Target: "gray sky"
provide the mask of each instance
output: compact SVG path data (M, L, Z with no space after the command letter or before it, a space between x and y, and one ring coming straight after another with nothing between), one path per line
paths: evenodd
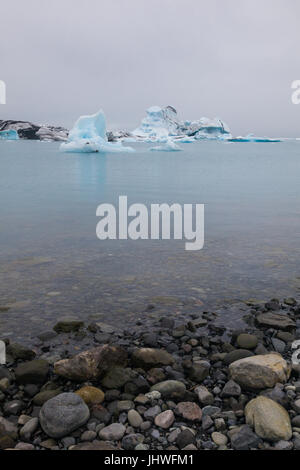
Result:
M282 136L300 136L300 107L291 103L291 82L300 78L299 37L300 0L47 0L0 0L1 9L0 26L0 79L7 83L7 105L0 105L0 119L19 119L69 126L82 114L90 114L103 107L108 121L108 127L134 129L145 114L145 109L152 105L173 105L183 119L196 119L202 116L224 118L235 135L253 132L259 135Z

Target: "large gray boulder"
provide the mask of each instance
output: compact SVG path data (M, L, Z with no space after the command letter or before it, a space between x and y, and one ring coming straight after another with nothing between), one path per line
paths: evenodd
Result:
M39 415L41 427L48 436L52 438L60 438L68 435L87 422L90 416L90 412L88 407L79 395L72 393L63 393L47 401L42 408Z

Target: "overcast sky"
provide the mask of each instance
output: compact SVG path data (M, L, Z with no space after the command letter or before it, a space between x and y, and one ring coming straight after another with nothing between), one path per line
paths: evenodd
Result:
M223 118L235 135L253 132L258 135L281 136L300 136L300 107L291 103L291 82L300 78L300 0L25 0L0 0L1 9L0 26L0 80L5 80L7 87L7 105L0 105L0 119L20 119L43 123L60 124L68 127L82 114L89 114L103 108L107 116L108 127L134 129L145 114L146 108L152 105L173 105L183 119L196 119L202 116Z

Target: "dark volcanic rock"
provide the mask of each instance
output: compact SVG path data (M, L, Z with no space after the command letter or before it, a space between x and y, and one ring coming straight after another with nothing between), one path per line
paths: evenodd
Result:
M47 361L41 359L37 359L29 362L21 363L15 370L16 381L20 384L36 384L45 383L49 369L49 365Z

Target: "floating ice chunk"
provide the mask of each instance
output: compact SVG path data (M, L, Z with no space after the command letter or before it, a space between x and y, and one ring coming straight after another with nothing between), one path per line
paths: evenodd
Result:
M150 151L180 151L182 150L175 142L170 139L167 142L160 146L157 146L150 148Z
M244 136L239 136L235 138L230 138L229 141L232 142L256 142L260 143L275 142L281 142L281 139L276 139L265 137L257 137L253 134L248 134L247 136L243 137Z
M76 141L80 139L91 139L95 138L100 137L107 142L106 129L106 122L105 115L101 109L99 112L93 115L87 116L81 116L76 122L69 134L69 141Z
M0 140L19 140L18 132L16 130L12 129L10 129L6 130L0 131Z
M194 136L196 140L225 140L232 137L230 133L230 130L226 123L225 123L218 118L212 120L208 118L204 117L199 120L191 123L186 132L190 136Z
M75 153L118 153L122 152L129 153L135 152L134 148L123 146L121 142L106 142L99 137L90 140L84 139L80 139L77 141L69 142L61 144L60 149L62 152Z
M104 143L104 141L96 138L88 140L86 139L78 139L78 140L65 143L61 143L60 150L64 152L85 153L100 152L99 148L102 143Z
M69 134L68 142L60 144L60 150L64 152L76 152L80 153L103 152L110 152L114 153L125 152L134 152L134 149L130 147L123 147L121 142L108 142L106 131L106 122L105 115L101 109L98 113L88 116L81 116L76 122Z

